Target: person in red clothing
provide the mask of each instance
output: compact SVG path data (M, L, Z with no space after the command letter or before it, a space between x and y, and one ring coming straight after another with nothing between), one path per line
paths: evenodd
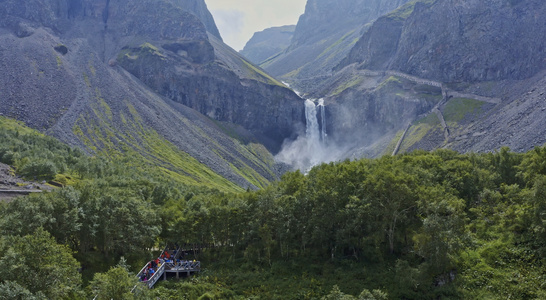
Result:
M168 259L170 259L170 253L169 252L165 252L165 257Z

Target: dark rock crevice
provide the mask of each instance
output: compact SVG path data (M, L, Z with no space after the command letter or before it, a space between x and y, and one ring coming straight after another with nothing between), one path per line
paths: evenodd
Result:
M108 25L109 14L110 0L106 0L106 4L104 10L102 14L102 18L103 22L105 24L105 28L106 30Z

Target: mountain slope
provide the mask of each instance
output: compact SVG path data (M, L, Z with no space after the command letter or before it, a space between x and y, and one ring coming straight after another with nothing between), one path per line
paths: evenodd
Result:
M262 186L277 176L272 156L256 141L261 140L268 142L271 148L279 147L284 139L294 134L298 123L303 119L303 103L295 94L286 88L265 83L266 80L242 79L217 57L204 25L195 15L185 10L174 1L130 1L91 1L35 0L22 2L9 0L1 2L0 21L0 64L4 73L0 78L0 113L19 120L90 152L133 151L142 155L150 162L163 165L166 172L175 172L198 184L217 183L212 186L233 188ZM288 109L292 114L280 116L279 109ZM268 117L277 118L267 123L260 122ZM209 114L207 118L198 112ZM253 127L257 121L262 125ZM244 126L255 131L249 132ZM195 110L183 105L191 105Z
M252 62L258 64L262 62L270 57L275 55L286 49L290 45L296 26L292 25L287 25L285 26L268 28L260 32L256 32L253 36L247 43L244 48L244 49L239 52Z
M329 134L334 141L360 141L353 144L360 154L376 155L423 149L429 150L446 147L463 152L476 151L493 151L503 146L509 146L518 151L525 151L546 142L544 124L544 80L546 47L544 39L536 38L546 33L546 3L535 0L513 1L494 0L486 3L482 1L423 0L412 2L378 19L362 36L344 60L334 69L334 73L311 95L326 98ZM426 104L415 111L406 107L418 103ZM368 114L371 106L376 113ZM405 103L392 104L397 99ZM399 107L399 112L393 111L393 107Z
M509 79L524 79L532 76L546 67L546 62L543 58L546 51L546 41L536 38L543 33L546 27L546 20L540 17L546 15L546 8L541 1L467 1L463 2L440 0L438 1L423 1L381 18L357 43L342 65L347 65L354 62L362 63L362 68L373 69L394 69L417 76L447 82L470 82ZM378 52L386 48L383 42L391 43L393 52L389 55L381 56ZM408 16L405 20L404 14Z
M320 78L328 76L333 68L344 58L361 35L367 24L384 14L395 9L410 0L342 0L338 1L322 0L309 0L306 6L305 13L300 17L290 46L282 53L262 63L261 66L271 74L288 82L300 91L307 93L313 90L319 84Z
M207 31L219 39L222 40L218 29L212 15L208 9L206 5L205 0L176 0L175 3L185 10L190 11L199 18L205 27Z

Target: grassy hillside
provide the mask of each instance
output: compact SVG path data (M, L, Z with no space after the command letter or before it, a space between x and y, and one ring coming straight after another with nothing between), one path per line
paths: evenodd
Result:
M53 161L57 170L65 170L66 174L62 172L55 175L62 183L66 183L66 178L78 178L74 169L67 166L64 157L71 153L78 153L74 160L86 160L95 157L108 161L113 160L122 161L127 168L133 167L154 170L153 174L160 175L185 185L212 188L228 192L240 192L244 189L216 173L205 165L181 150L152 130L144 127L136 117L131 122L127 121L127 133L123 135L114 132L112 127L107 126L108 120L104 119L99 125L82 117L74 127L73 131L95 155L88 157L78 150L74 150L55 140L25 126L21 123L8 118L0 117L0 127L4 134L3 152L29 148L12 139L16 137L25 140L40 139L33 148L37 148L44 143L54 143L60 152L53 158L59 162ZM233 170L246 178L257 186L264 186L268 184L267 180L240 161L237 165L231 164ZM38 149L31 149L23 152L18 160L9 160L5 163L12 164L19 170L34 159L32 155L37 155L36 160L42 160L37 153ZM247 146L241 145L242 150L248 152L248 156L257 156L256 151L261 151L261 147L250 144ZM255 163L263 163L257 159ZM126 120L130 117L121 116Z

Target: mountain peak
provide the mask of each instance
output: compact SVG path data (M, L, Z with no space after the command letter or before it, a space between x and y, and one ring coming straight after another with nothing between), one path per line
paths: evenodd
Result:
M265 60L285 50L291 43L296 26L294 25L288 25L284 26L269 28L259 32L254 33L253 37L248 41L244 48L240 53L256 64L259 64Z

